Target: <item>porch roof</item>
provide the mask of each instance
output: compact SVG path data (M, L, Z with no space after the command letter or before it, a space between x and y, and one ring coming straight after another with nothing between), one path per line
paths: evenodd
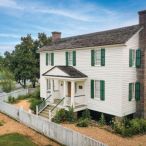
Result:
M87 75L86 75L75 68L71 66L55 66L43 74L43 76L50 76L57 77L72 78L87 78Z

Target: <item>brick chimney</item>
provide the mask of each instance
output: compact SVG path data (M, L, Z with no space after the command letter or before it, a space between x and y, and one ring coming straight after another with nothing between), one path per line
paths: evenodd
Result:
M57 31L53 32L52 33L52 40L53 42L57 41L61 39L61 32L55 32Z
M143 29L140 31L139 36L139 47L141 50L141 68L137 69L137 75L139 82L140 80L141 86L141 99L138 103L137 101L137 115L140 117L144 117L146 120L146 10L144 10L139 12L138 11L139 17L139 24Z

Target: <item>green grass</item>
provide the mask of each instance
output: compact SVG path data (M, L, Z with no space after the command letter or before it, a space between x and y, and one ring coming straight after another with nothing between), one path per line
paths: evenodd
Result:
M38 146L32 142L29 138L30 137L27 137L17 133L11 133L13 134L8 134L0 136L0 146Z

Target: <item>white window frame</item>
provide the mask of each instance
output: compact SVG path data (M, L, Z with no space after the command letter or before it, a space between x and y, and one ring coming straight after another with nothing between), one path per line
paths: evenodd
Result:
M95 61L94 59L95 65L96 66L101 66L101 49L97 49L97 51L96 49L94 53L96 54L94 54L95 58L94 57Z
M70 51L68 53L68 65L71 66L73 65L73 53L74 52Z
M94 98L98 100L100 100L100 80L94 80Z

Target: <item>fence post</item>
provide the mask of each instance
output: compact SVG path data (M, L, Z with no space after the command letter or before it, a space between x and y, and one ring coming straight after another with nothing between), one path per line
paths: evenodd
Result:
M36 105L36 115L38 115L38 105Z

